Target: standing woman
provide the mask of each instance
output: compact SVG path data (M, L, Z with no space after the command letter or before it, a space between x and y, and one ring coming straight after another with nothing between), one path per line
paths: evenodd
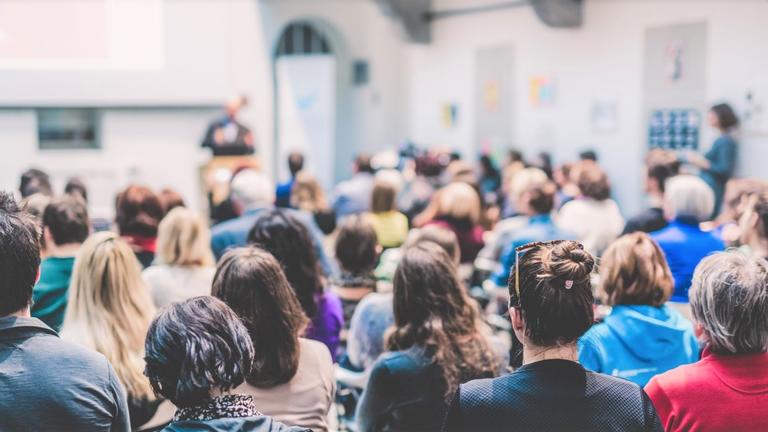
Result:
M697 167L701 170L700 176L713 190L715 194L715 208L713 217L719 213L722 202L726 184L733 174L736 162L737 144L734 133L739 121L732 107L724 102L713 106L708 113L708 122L710 126L720 131L720 136L716 139L711 148L704 156L694 152L690 152L686 155L687 162Z

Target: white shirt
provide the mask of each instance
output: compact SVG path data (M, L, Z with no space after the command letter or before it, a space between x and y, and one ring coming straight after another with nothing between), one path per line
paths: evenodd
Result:
M625 223L617 205L612 199L598 201L591 199L577 199L568 202L562 207L555 222L558 227L564 230L575 234L587 251L598 256L620 235L624 227Z
M193 297L210 295L212 283L216 268L210 267L172 266L160 264L151 266L144 270L142 274L145 283L149 290L155 305L158 309L165 307L173 303L183 301Z

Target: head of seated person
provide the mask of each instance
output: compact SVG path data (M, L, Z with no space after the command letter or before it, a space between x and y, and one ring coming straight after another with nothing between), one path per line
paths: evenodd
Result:
M210 230L200 217L193 211L183 207L175 207L161 221L158 229L157 252L157 262L165 265L187 267L209 267L214 265L214 259L210 247Z
M342 275L339 282L341 287L355 287L361 283L365 286L356 287L375 289L375 280L373 272L378 260L378 256L381 251L373 225L363 216L352 215L344 219L338 232L335 247L335 254L342 271ZM357 279L359 283L354 283L353 279Z
M522 189L518 197L517 208L519 212L528 216L532 216L549 215L553 210L555 202L556 187L553 182L549 181L531 183L524 189Z
M578 166L576 176L577 179L576 183L582 197L596 201L603 201L610 198L611 194L611 187L606 173L595 162L587 161L583 161Z
M527 191L548 181L548 177L544 171L538 168L530 167L521 170L514 175L509 182L508 187L508 201L515 205L517 213L521 213L521 210L517 207L522 199L522 195Z
M664 194L666 180L679 174L680 164L679 159L675 153L671 151L662 149L653 149L646 155L645 162L646 171L645 172L645 191L654 199L658 201L655 205L660 205L661 198Z
M66 195L53 199L46 207L42 216L43 234L48 256L73 256L88 236L90 231L90 225L86 203L77 195Z
M246 169L237 173L232 179L230 183L230 196L235 213L241 215L247 211L260 208L270 208L274 205L275 199L275 186L271 179L263 173L253 169Z
M15 201L10 193L0 192L0 270L4 276L0 279L0 295L3 299L0 303L0 318L12 315L26 315L32 301L33 288L37 279L40 262L40 237L39 228L32 216L19 208Z
M431 242L436 244L445 251L456 269L460 263L460 247L455 233L448 229L433 225L430 225L413 231L409 235L403 249L411 247L424 242Z
M701 222L708 220L711 215L714 208L714 193L710 187L702 180L699 177L691 175L680 175L668 179L665 184L664 205L664 214L668 221L681 220L696 225Z
M749 253L756 257L760 257L764 258L768 257L768 190L765 189L745 197L740 208L741 213L738 219L739 244L749 247Z

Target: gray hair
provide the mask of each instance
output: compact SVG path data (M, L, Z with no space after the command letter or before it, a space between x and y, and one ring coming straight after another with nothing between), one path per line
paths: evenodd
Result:
M273 205L275 198L275 187L272 181L264 174L252 169L247 169L237 173L230 183L231 197L240 204L246 208L258 205Z
M714 254L702 260L696 268L689 294L690 302L695 321L703 327L710 348L714 353L733 354L761 353L768 350L768 263L762 259L754 258L737 251L729 251Z
M665 205L665 211L669 219L681 216L685 216L692 217L699 221L704 221L710 218L714 209L714 192L703 180L696 176L690 175L679 175L668 179L665 183L665 191L664 195Z

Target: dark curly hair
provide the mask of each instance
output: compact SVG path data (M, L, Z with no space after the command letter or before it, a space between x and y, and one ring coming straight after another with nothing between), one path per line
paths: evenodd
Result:
M272 210L260 216L248 235L248 242L254 244L271 253L280 263L306 315L312 320L318 312L317 296L323 292L324 288L317 256L309 232L305 226L287 212L282 210Z
M211 397L212 392L218 390L225 392L242 384L251 371L254 354L254 348L246 328L235 313L222 301L213 297L195 297L184 302L174 304L159 314L150 325L145 345L145 374L149 379L155 393L168 399L178 407L191 407L205 404Z

